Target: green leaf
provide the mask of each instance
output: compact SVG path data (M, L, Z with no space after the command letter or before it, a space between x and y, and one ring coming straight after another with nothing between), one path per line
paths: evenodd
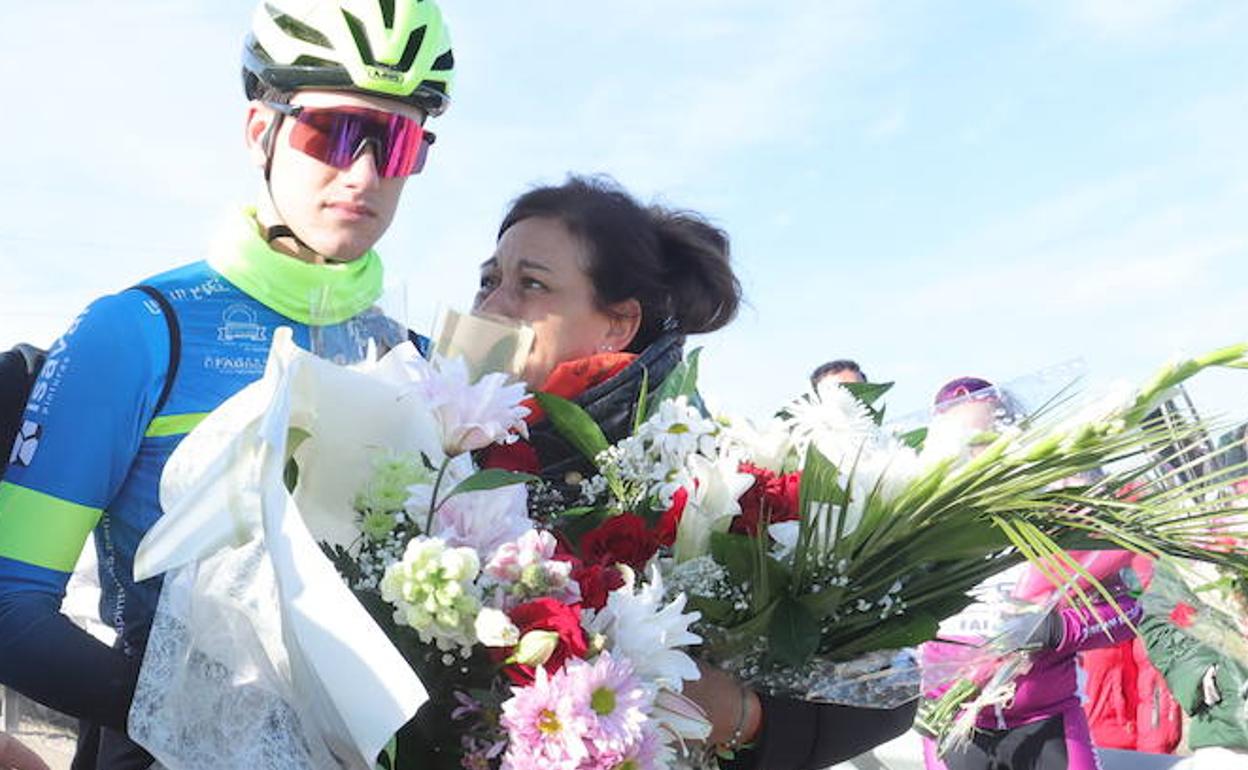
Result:
M395 770L395 764L397 757L397 742L395 737L392 737L382 751L377 760L377 770Z
M555 521L555 527L572 543L579 543L587 533L601 525L610 515L610 511L604 508L593 508L583 513L568 517L560 516Z
M633 433L636 434L647 419L647 407L649 392L649 373L647 368L642 366L642 380L635 409L633 425Z
M654 408L660 403L667 400L672 400L683 395L690 399L696 398L699 361L701 348L690 352L684 361L677 365L664 381L650 400L649 411L653 412Z
M539 477L529 474L509 471L501 469L485 469L475 473L456 485L444 500L459 494L496 489L517 484L521 484L538 481Z
M811 569L817 566L824 554L836 552L837 542L829 543L827 548L818 547L814 542L817 532L815 522L816 504L827 504L836 509L843 509L848 499L848 492L837 483L841 474L837 467L812 444L808 449L802 470L801 482L799 488L799 512L800 520L798 541L794 555L793 583L799 592L804 588ZM840 516L835 537L839 541L839 529L844 517Z
M851 382L842 384L851 394L865 406L871 407L894 387L894 383Z
M305 440L311 437L310 431L295 427L290 427L288 431L286 449L287 454L293 454Z
M283 472L283 480L287 491L293 494L298 484L299 472L299 468L297 463L293 457L287 459Z
M688 595L688 610L695 610L701 613L703 622L709 623L713 625L723 625L731 621L736 616L736 611L731 601L695 595Z
M805 664L817 651L820 640L820 626L814 615L801 603L789 597L785 597L778 601L773 611L770 624L768 643L768 655L770 659L783 665L796 667Z
M843 605L848 588L838 586L834 586L812 593L803 595L798 599L816 618L825 619L830 617Z
M921 557L925 562L935 562L976 559L1003 550L1012 544L1006 534L997 528L980 526L943 527L938 538L930 538L924 540L916 555Z
M928 434L928 427L923 427L900 434L897 439L906 446L912 449L917 450L921 450Z
M534 395L539 405L546 413L561 436L567 440L583 455L592 462L596 462L598 455L609 447L605 434L589 414L577 404L553 394L540 392Z
M737 534L716 532L711 534L711 554L715 561L725 568L735 583L753 583L755 578L757 541L753 538Z
M875 624L871 630L844 645L839 645L835 651L836 656L846 659L868 652L911 647L932 640L937 636L939 624L936 618L928 613L918 612L895 617Z
M311 433L303 429L293 427L288 429L286 449L287 460L283 472L283 481L288 491L293 493L297 486L299 477L299 467L293 456L302 443L311 437Z
M602 509L591 506L581 506L567 509L558 513L557 518L578 518Z

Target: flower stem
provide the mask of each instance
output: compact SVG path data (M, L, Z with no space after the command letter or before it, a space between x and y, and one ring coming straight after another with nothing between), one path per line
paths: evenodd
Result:
M424 535L429 536L432 528L433 519L440 505L438 501L438 494L446 472L452 459L449 455L443 461L439 469L432 491L429 510L424 530Z

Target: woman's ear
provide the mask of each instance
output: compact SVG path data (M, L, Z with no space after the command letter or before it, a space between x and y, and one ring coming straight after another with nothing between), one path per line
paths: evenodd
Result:
M268 152L268 145L271 141L270 133L276 129L276 112L258 101L253 100L249 103L245 123L245 143L247 147L249 156L254 166L264 168L267 162Z
M603 343L609 350L620 351L626 350L631 344L639 329L642 315L640 303L635 299L628 299L612 304L608 309L610 324Z

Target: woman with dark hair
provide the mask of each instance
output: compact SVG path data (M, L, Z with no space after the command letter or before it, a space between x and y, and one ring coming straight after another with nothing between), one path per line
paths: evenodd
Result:
M514 201L500 227L495 254L483 264L474 310L528 322L535 331L535 341L522 377L531 388L572 399L588 411L613 443L628 434L644 371L650 383L659 384L682 359L684 335L712 332L734 319L741 299L741 287L729 263L728 236L695 213L641 206L616 185L604 179L573 177L561 186L535 188ZM543 476L560 481L568 473L590 473L593 467L544 420L532 425L531 438Z
M643 380L657 386L682 359L685 335L713 332L734 319L741 301L741 287L731 267L728 236L697 213L641 205L615 183L599 178L573 177L562 185L536 188L516 199L501 224L495 254L484 263L474 309L527 322L535 331L535 342L523 375L531 389L553 393L578 403L602 426L608 440L615 443L630 433ZM815 770L855 756L907 730L913 720L913 705L890 711L813 704L757 694L722 671L703 665L701 679L686 686L685 693L703 707L713 725L710 742L735 751L732 768L779 770ZM539 415L531 424L532 466L545 478L559 484L594 472L592 466Z

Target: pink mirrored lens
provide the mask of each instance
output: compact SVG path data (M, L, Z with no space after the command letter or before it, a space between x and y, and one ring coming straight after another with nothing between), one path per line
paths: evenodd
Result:
M373 150L379 174L383 177L397 177L418 173L423 167L428 145L423 127L418 121L393 113L357 107L319 108L304 107L300 112L290 135L291 147L335 168L346 169L352 165L363 143L368 142Z

